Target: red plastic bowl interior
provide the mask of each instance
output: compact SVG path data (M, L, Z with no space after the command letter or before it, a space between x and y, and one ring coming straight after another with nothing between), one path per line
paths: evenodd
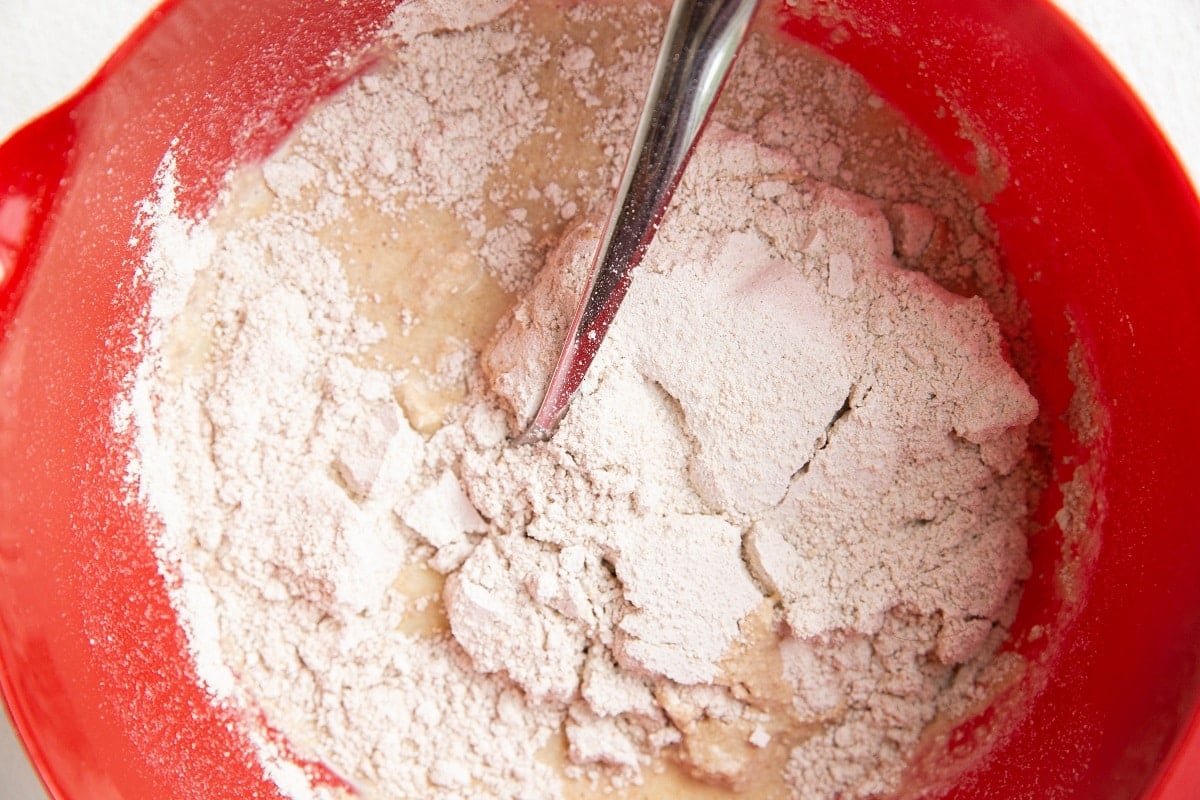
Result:
M1092 459L1102 479L1088 540L1071 545L1053 523L1053 489L1032 544L1034 568L1017 624L1018 646L1037 666L1008 736L938 796L950 798L1052 798L1192 800L1200 794L1200 727L1195 710L1200 669L1200 498L1194 486L1195 453L1200 453L1200 207L1180 168L1131 94L1081 36L1044 2L1032 0L844 0L842 13L781 21L789 32L849 62L920 125L965 174L976 172L980 141L1007 172L1003 188L987 205L1001 235L1005 263L1030 307L1030 334L1039 354L1032 381L1052 430L1055 483L1067 481L1078 461ZM344 81L329 53L357 51L388 15L388 2L313 3L306 0L178 0L159 10L79 96L22 131L0 148L0 643L0 683L21 736L54 797L82 800L279 797L225 713L211 706L198 688L136 505L125 505L123 440L112 431L111 406L135 357L133 327L148 291L133 278L144 243L135 243L137 204L150 193L155 168L176 140L184 200L197 210L212 202L216 180L234 160L267 153L312 103ZM1064 421L1071 394L1067 357L1073 344L1095 375L1094 396L1110 418L1106 435L1084 446ZM1083 568L1083 592L1066 593L1060 579L1064 547ZM959 749L994 710L954 732L947 747ZM1021 637L1038 623L1047 626L1039 645Z

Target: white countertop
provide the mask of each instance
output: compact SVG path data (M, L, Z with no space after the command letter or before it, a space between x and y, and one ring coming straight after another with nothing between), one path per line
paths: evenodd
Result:
M5 54L5 70L0 82L0 140L4 139L27 120L69 94L93 73L122 38L157 4L157 0L0 0L0 52ZM1057 0L1115 63L1154 114L1192 176L1194 184L1200 184L1200 91L1196 87L1196 76L1200 75L1200 0L1147 0L1133 5L1126 0ZM9 800L47 800L8 724L0 720L0 796Z

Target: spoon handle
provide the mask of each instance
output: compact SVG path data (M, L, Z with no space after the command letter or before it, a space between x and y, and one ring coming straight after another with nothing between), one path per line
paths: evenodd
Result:
M653 237L745 35L758 0L675 0L627 165L594 262L586 292L580 302L557 363L549 379L541 405L522 439L529 442L549 438L583 379L627 290L632 269L641 261Z

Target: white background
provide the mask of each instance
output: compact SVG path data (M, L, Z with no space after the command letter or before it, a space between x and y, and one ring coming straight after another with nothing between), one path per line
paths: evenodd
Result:
M95 71L115 46L156 4L156 0L0 0L0 50L5 62L0 78L0 141L29 119L67 96ZM1191 173L1194 183L1200 183L1200 88L1200 0L1056 0L1118 66L1157 119ZM0 797L9 800L47 800L7 722L0 718Z

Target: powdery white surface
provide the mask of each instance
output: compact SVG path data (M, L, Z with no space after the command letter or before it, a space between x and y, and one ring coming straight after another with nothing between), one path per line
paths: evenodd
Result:
M6 138L21 124L77 89L100 65L104 59L141 19L158 4L153 0L105 0L101 2L84 2L80 0L0 0L0 52L5 53L5 79L0 91L0 140Z
M1121 0L1056 0L1058 6L1072 18L1125 77L1155 118L1189 172L1194 187L1200 186L1200 94L1192 77L1200 72L1200 4L1192 0L1158 0L1138 4L1136 10Z

